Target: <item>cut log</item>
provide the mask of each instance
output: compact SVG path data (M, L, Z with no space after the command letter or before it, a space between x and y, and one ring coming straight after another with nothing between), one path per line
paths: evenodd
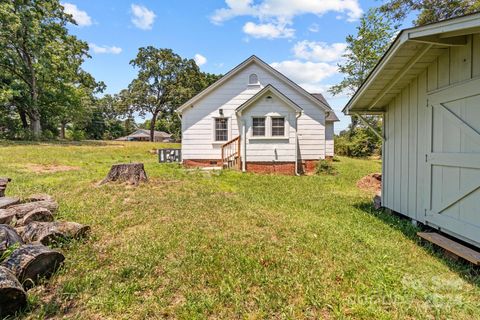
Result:
M3 209L8 207L19 203L20 201L20 199L15 197L1 197L0 200L0 209Z
M10 178L0 177L0 197L4 197L5 196L5 192L7 185L11 180Z
M9 269L0 266L0 317L4 318L3 317L14 314L22 308L26 306L27 299L27 295L22 286L13 273Z
M0 256L10 247L16 244L22 245L23 243L22 238L18 234L11 226L3 224L0 224Z
M70 239L80 239L85 237L90 232L90 227L88 226L73 222L32 222L25 226L23 233L23 238L25 242L30 243L39 242L46 246Z
M2 265L12 271L23 286L26 289L30 288L43 278L49 278L62 264L64 260L64 255L41 244L28 244L22 246L14 251L9 258L2 263Z
M58 208L58 204L56 201L48 200L41 201L31 202L10 206L6 209L0 209L0 222L2 221L2 217L11 217L12 213L16 218L18 220L22 219L26 215L34 210L41 208L48 209L51 213L55 213ZM10 223L11 219L10 221L2 223Z
M52 222L54 219L53 215L48 209L42 208L38 208L28 213L21 219L17 221L15 227L20 227L25 226L32 222Z
M15 218L15 213L7 210L5 209L0 209L0 224L10 224Z
M55 199L51 196L47 194L33 194L24 199L24 202L29 202L46 201L55 201Z
M141 182L147 182L148 180L144 167L144 163L130 163L128 164L116 164L112 166L107 176L104 180L100 182L100 185L110 182L116 181L125 182L132 184L136 186Z

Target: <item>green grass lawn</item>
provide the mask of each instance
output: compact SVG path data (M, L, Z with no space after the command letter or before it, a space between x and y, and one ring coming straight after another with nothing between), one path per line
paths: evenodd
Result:
M187 171L174 164L158 164L156 157L147 151L163 145L147 143L90 143L56 144L0 143L0 175L13 178L6 194L25 196L32 193L44 192L53 195L60 203L59 219L89 224L94 232L86 243L71 243L60 249L67 255L65 267L47 283L30 291L29 306L21 318L117 319L175 318L184 319L262 319L266 318L283 319L471 319L480 317L480 278L478 271L463 263L449 260L432 247L420 244L415 236L416 229L407 221L387 214L374 212L370 204L372 195L358 189L354 183L364 175L381 170L381 162L343 158L333 164L339 172L336 176L280 176L245 174L229 171L209 173ZM135 188L117 184L96 186L115 162L145 162L150 182ZM43 173L39 165L69 166L76 170Z

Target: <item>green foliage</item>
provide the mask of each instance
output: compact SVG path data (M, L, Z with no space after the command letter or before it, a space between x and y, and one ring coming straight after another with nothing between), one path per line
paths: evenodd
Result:
M377 9L370 9L360 20L360 24L357 28L357 33L353 35L348 35L346 39L347 45L347 49L343 57L346 61L338 65L339 71L344 75L344 79L338 84L331 87L329 90L332 94L337 95L341 93L352 94L358 89L380 58L390 45L392 38L397 28L391 21Z
M333 164L333 161L325 159L321 159L317 164L316 170L316 174L320 174L333 175L337 174L337 171Z
M69 121L79 118L84 112L87 105L86 101L91 99L95 90L102 88L102 84L97 84L90 75L81 69L81 65L88 54L88 45L84 42L69 34L66 27L66 23L74 23L72 17L64 13L63 7L58 0L15 0L15 1L0 1L0 61L0 103L2 108L14 108L21 120L23 129L30 129L34 137L41 138L43 128L51 132L43 135L48 137L55 133L60 121Z
M157 119L160 119L160 127L178 137L180 136L180 121L174 112L177 108L220 77L215 75L201 72L193 59L184 59L170 49L160 49L151 46L140 48L136 58L129 63L138 70L138 75L120 95L123 104L128 109L130 114L135 112L142 116L151 115L147 128L151 130L151 139L153 139L153 132L157 126Z
M389 0L380 6L380 10L388 15L393 19L397 21L402 21L413 12L418 12L418 14L413 22L415 25L419 26L455 17L480 11L480 0L415 0Z
M367 157L375 155L380 155L381 151L382 143L381 139L369 128L363 124L359 123L355 128L352 128L353 124L350 125L348 129L335 136L335 142L334 140L335 154L352 157ZM382 123L378 117L367 117L366 120L381 133Z

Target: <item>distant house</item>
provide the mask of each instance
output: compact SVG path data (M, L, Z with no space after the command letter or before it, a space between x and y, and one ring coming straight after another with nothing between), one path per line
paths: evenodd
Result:
M150 141L150 130L140 129L139 129L127 136L116 139L116 141ZM154 131L154 142L171 142L173 141L172 136L171 134L165 132L159 131Z
M474 14L419 27L403 30L363 84L347 104L343 112L348 115L383 115L383 161L382 198L383 206L425 224L480 247L480 14Z
M233 69L219 80L180 107L178 111L182 119L182 159L184 164L190 166L218 166L238 168L244 171L269 172L278 172L291 174L314 170L317 161L334 155L333 137L334 123L339 120L329 105L321 94L311 94L257 57L252 56Z

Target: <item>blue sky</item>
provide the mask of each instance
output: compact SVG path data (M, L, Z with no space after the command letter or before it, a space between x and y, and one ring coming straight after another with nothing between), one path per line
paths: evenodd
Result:
M139 47L151 45L161 48L170 48L183 57L195 58L203 71L223 74L253 54L258 56L301 85L310 92L323 92L341 120L336 126L336 133L345 128L351 121L340 112L349 97L331 97L326 91L330 85L337 83L343 78L337 71L336 66L345 47L345 36L355 32L360 14L380 2L372 0L213 0L178 0L172 1L150 0L137 1L125 0L70 0L62 2L67 12L72 14L79 26L69 26L72 33L90 44L90 53L92 57L85 62L84 67L98 80L104 81L107 85L107 93L115 93L127 86L137 73L128 63L136 54Z

